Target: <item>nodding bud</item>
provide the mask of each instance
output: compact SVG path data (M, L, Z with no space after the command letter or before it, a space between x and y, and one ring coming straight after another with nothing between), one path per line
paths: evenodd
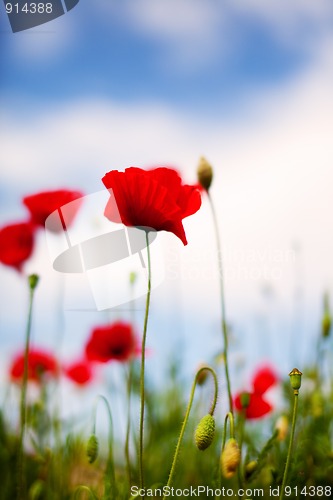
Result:
M241 457L240 450L236 440L232 438L227 441L227 442L222 453L221 458L221 464L222 474L226 479L232 478L235 474L237 470L240 463Z
M39 280L39 276L36 274L31 274L33 275L29 275L28 279L30 290L32 290L33 291L37 286Z
M295 368L289 373L290 379L290 381L291 385L295 392L297 392L297 394L301 386L301 382L302 372L301 372L296 368Z
M285 415L281 415L277 420L275 425L275 429L279 432L277 434L277 438L280 442L285 440L288 433L289 425L289 421L287 416Z
M97 438L95 434L92 434L89 439L87 443L86 450L86 454L88 458L89 463L93 463L96 459L98 455L98 442Z
M209 447L213 440L215 432L215 420L213 416L208 414L202 418L199 423L195 431L195 440L197 448L202 451Z
M201 157L198 164L197 173L198 180L201 186L208 191L211 185L213 177L213 169L212 167L204 157Z
M206 365L202 363L198 367L196 379L197 380L197 384L201 386L206 382L208 376L208 372L207 368L206 370L203 369Z

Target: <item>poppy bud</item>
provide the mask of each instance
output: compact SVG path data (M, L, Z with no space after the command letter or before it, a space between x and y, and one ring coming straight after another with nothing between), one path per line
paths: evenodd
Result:
M301 372L296 368L294 368L289 374L290 378L290 382L292 387L294 390L294 391L298 391L301 386L301 382L302 372Z
M133 271L131 271L129 277L130 285L134 285L137 280L137 273L136 273Z
M29 490L29 498L32 500L37 500L41 498L43 498L44 495L43 495L45 488L45 482L39 479L32 484Z
M212 182L213 176L213 171L212 167L204 157L201 157L198 164L197 173L198 180L201 186L208 191Z
M201 386L206 382L208 375L208 370L201 370L203 368L207 365L204 364L202 362L199 366L197 371L198 371L196 378L197 382L197 384ZM200 369L201 371L199 371Z
M323 317L322 320L322 336L325 338L329 336L331 328L331 323L332 323L330 314L328 313L330 312L325 312Z
M39 276L36 274L30 274L28 278L30 290L33 291L37 286L39 280Z
M275 428L278 432L277 435L277 439L280 441L284 441L287 435L289 426L289 422L287 416L285 415L281 415L276 422L275 427Z
M92 434L89 439L87 443L86 450L86 454L88 458L89 463L93 463L96 459L98 455L98 442L97 438L95 434Z
M213 415L208 414L202 418L199 423L196 429L195 434L195 440L197 448L202 451L209 447L213 441L215 430L215 421Z
M221 456L221 464L222 474L226 479L232 478L235 474L240 463L241 457L240 450L236 440L232 438L227 441L227 442Z
M256 460L253 460L249 462L245 465L244 474L245 472L245 478L248 479L249 479L257 468L258 463L257 462Z
M240 401L242 409L245 409L249 406L251 397L250 398L250 394L248 392L244 392L240 394Z

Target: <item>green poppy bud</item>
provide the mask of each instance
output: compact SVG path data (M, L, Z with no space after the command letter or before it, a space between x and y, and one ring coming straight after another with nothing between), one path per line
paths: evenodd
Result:
M195 440L197 448L202 451L209 447L213 441L215 430L215 421L213 415L208 414L202 418L199 423L196 429L195 434Z
M249 479L257 468L258 463L257 462L256 460L252 460L246 464L244 470L244 474L246 479Z
M242 408L242 409L246 409L249 406L250 402L250 394L248 392L244 392L240 394L240 401Z
M93 463L96 459L98 455L98 442L97 438L95 434L92 434L89 439L87 443L86 450L86 454L88 458L89 463Z
M212 182L213 176L213 171L212 167L204 157L201 157L198 164L197 173L198 180L201 186L208 191Z
M322 336L325 338L329 336L331 328L332 320L330 315L327 311L323 316L322 321Z
M29 275L28 279L30 290L32 290L33 291L37 286L39 280L39 276L36 274L31 274L33 275Z
M290 381L291 385L295 392L299 390L301 386L301 382L302 372L301 372L296 368L295 368L289 373L290 379Z

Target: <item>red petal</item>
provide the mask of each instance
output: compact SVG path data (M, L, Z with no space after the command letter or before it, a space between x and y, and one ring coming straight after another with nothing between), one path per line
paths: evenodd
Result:
M88 383L92 379L93 375L91 364L85 360L81 360L74 363L69 366L64 370L66 375L74 382L80 385L84 385Z
M256 372L253 379L253 388L255 393L259 395L263 394L272 386L277 383L278 378L274 371L270 367L266 366L268 367L263 367Z
M272 411L272 406L259 395L251 392L250 397L250 401L248 406L245 410L245 415L247 419L251 419L260 418ZM239 412L242 411L241 399L241 393L235 397L234 402L235 407Z
M11 266L19 270L20 270L24 262L29 258L32 253L34 244L34 233L33 226L29 223L26 222L22 223L18 223L7 225L0 230L0 262L6 265Z
M80 205L79 199L83 197L82 193L78 191L62 190L56 190L54 191L46 191L38 193L34 195L28 196L23 199L23 203L28 209L31 215L31 221L35 224L44 227L46 219L50 214L64 206L67 205L77 199L77 203L68 206L65 211L65 224L67 228L72 222ZM57 226L54 230L54 232L59 232L59 227Z
M30 349L28 357L28 379L33 381L39 382L42 376L45 374L51 375L55 377L58 372L58 367L57 362L53 355L44 351L39 350L35 349ZM20 381L23 377L24 369L24 353L19 353L14 359L10 368L10 375L12 379L16 381Z
M253 393L252 395L251 393L250 403L246 410L246 418L251 419L260 418L264 416L272 411L272 406L259 395Z
M131 324L119 321L113 324L94 328L88 341L85 352L88 360L106 363L106 362L114 360L119 361L128 361L135 353L137 343Z

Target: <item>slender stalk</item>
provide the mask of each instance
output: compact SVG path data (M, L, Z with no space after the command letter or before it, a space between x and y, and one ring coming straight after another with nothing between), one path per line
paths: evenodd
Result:
M109 433L108 454L108 458L106 470L106 479L108 478L108 474L110 473L111 479L110 484L112 489L114 489L114 496L117 493L115 489L116 487L114 466L113 451L113 422L111 409L108 400L102 395L98 395L95 405L94 410L93 417L92 434L96 436L96 419L97 409L99 401L103 401L108 414L109 422ZM110 498L110 490L106 487L108 484L105 480L105 493L104 498Z
M125 443L125 455L127 471L129 485L131 485L131 468L129 447L131 426L131 394L133 378L133 360L130 358L128 367L127 380L127 421ZM134 287L136 279L136 274L132 272L130 275L130 282L131 302L133 305L134 297ZM133 328L135 324L135 311L132 307L131 316L131 322Z
M289 468L292 454L292 450L295 431L297 413L298 403L298 397L299 391L296 389L294 389L294 404L293 409L292 426L289 444L286 464L284 472L279 500L283 500L284 496L284 491L286 484Z
M125 448L125 453L127 472L129 485L131 485L131 466L130 462L129 443L130 436L131 418L131 389L132 385L133 369L132 360L130 360L129 363L127 378L127 425L126 429Z
M197 371L195 378L192 385L190 396L185 416L180 433L177 444L171 468L169 475L167 486L165 492L169 490L175 470L180 449L185 430L189 417L193 402L195 390L197 383L198 378L202 371L206 370L210 372L214 379L214 396L209 413L211 416L214 413L217 401L218 389L218 383L216 374L214 370L208 366L204 366ZM166 494L162 499L165 500Z
M144 476L143 453L143 442L144 420L145 387L145 357L146 341L148 320L150 300L151 290L151 263L149 243L149 233L147 230L146 233L147 261L148 263L148 278L147 291L145 313L143 332L141 351L141 358L140 381L140 418L139 441L139 465L140 487L144 489Z
M222 251L220 239L216 212L214 204L211 196L208 190L207 192L208 198L210 204L212 215L216 239L217 251L217 255L218 269L220 289L221 309L222 318L221 321L222 334L223 334L224 349L223 354L224 358L225 374L227 383L227 387L229 404L229 411L232 412L233 408L229 370L228 357L228 337L226 317L225 299L224 290L224 278L222 260Z
M25 496L25 480L24 475L25 475L24 444L24 440L25 434L27 413L26 402L27 391L28 373L28 360L30 343L32 319L32 315L34 292L39 279L37 275L32 275L28 277L29 289L29 305L25 339L24 360L23 380L22 381L20 404L20 431L18 449L17 478L18 476L17 489L17 499L20 500Z

